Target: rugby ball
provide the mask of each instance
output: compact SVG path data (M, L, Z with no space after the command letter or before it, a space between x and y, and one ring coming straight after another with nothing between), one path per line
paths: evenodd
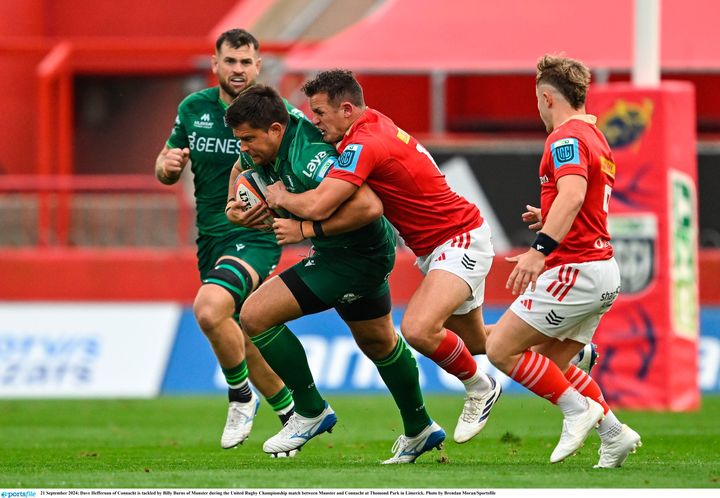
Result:
M245 212L259 203L267 207L265 197L266 185L255 171L249 169L241 172L236 178L234 188L236 200L243 202ZM272 226L274 219L279 214L268 208L268 210L271 214L262 221L266 224Z
M593 343L589 343L570 361L580 369L590 375L593 368L597 363L599 356L597 350L597 346Z

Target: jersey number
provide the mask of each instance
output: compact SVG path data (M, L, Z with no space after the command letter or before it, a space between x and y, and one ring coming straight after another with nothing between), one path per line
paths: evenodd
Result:
M604 188L603 205L603 209L607 214L609 211L609 203L612 192L612 187L609 185L605 184Z
M417 143L416 146L416 150L421 153L427 156L432 163L437 168L439 172L440 170L437 164L434 160L434 159L426 148L419 143Z

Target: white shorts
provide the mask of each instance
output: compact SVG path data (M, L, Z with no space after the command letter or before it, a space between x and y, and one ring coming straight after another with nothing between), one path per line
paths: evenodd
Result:
M417 258L416 263L421 272L426 276L430 271L440 269L456 275L466 282L471 290L471 296L453 312L453 315L463 315L481 306L484 300L485 279L493 262L494 253L491 240L491 233L488 223L484 222L480 227L452 238L436 248L428 255Z
M529 288L512 303L510 310L524 321L543 334L559 340L571 339L584 344L590 342L602 316L610 309L620 290L620 274L615 258L605 260L563 265L549 269L540 275L537 281L535 293Z

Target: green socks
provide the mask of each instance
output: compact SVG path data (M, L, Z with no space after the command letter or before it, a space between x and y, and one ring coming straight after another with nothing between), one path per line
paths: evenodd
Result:
M251 338L252 341L259 350L269 365L283 381L292 394L295 404L295 411L300 415L311 418L320 414L325 409L325 401L317 389L307 361L305 350L296 336L283 324L271 328L259 335Z
M405 436L414 437L430 424L431 420L425 406L419 382L418 366L416 361L403 339L399 337L396 346L389 356L381 360L373 361L376 366L381 377L385 383L399 408L404 427Z

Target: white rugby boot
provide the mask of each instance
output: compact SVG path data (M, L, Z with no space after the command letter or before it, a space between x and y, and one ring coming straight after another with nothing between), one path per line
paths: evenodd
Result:
M625 461L630 453L635 453L637 449L642 446L640 435L623 423L622 430L617 435L602 442L598 451L600 458L598 464L593 468L616 468L621 466Z
M273 457L281 457L293 456L298 451L312 438L324 432L331 433L333 428L337 421L335 413L330 406L326 402L324 410L317 416L312 418L308 418L300 415L296 412L291 416L281 431L274 436L265 441L263 445L263 451L269 454Z
M259 408L260 400L253 390L251 400L245 403L235 402L230 402L226 422L221 439L221 445L223 449L228 449L233 448L242 443L248 438L251 431L256 414Z
M597 427L604 416L604 411L602 405L587 397L588 409L575 416L566 416L563 421L563 427L560 439L557 445L553 451L550 458L550 463L557 463L562 461L573 454L582 447L585 440L593 428Z
M439 450L442 448L442 444L446 436L445 432L436 422L432 422L421 433L414 437L408 437L402 434L395 442L391 450L395 455L391 458L384 461L383 464L395 464L414 463L419 456L435 448Z
M468 441L480 432L484 427L487 422L491 409L502 393L502 388L498 382L490 376L491 386L489 391L483 394L469 393L466 395L463 409L454 432L454 440L458 443L463 443Z

